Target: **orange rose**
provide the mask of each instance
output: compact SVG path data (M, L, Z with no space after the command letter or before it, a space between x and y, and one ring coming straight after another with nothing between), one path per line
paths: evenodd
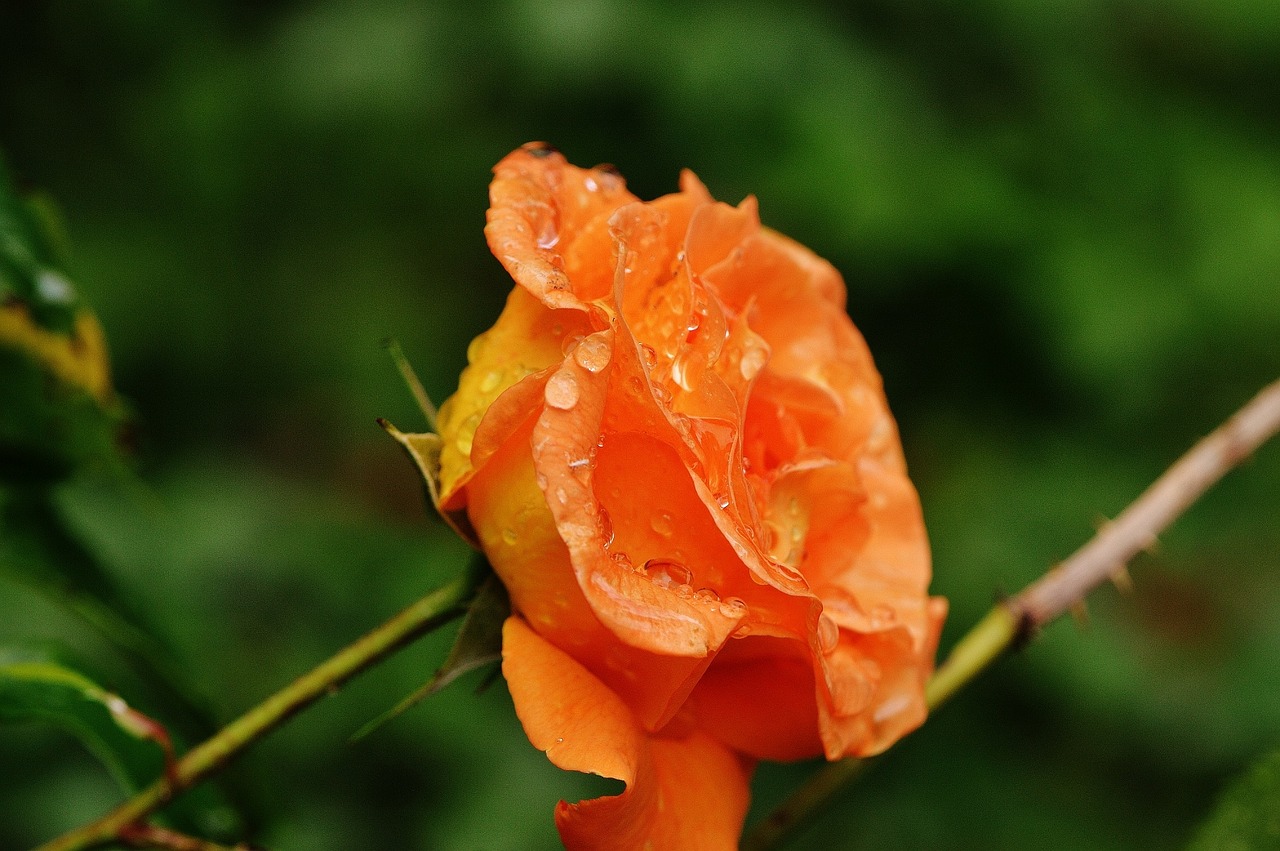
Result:
M870 354L845 312L845 288L836 270L797 243L760 226L753 197L734 208L714 201L691 172L681 174L681 191L646 204L634 198L613 170L576 168L548 146L533 143L496 165L486 232L490 248L517 282L495 326L472 342L458 392L440 409L442 511L466 513L481 545L509 591L514 611L504 628L503 671L526 734L557 766L623 780L622 794L558 806L555 817L563 840L572 848L735 848L747 807L754 761L874 754L922 723L926 712L923 694L946 605L926 595L931 563L920 508Z

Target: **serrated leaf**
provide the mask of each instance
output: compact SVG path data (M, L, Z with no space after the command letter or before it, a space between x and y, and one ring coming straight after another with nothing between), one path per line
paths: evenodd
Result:
M387 433L401 445L417 467L423 479L431 503L438 513L455 532L474 547L479 548L478 537L465 511L446 511L441 508L439 487L441 440L435 433L403 433L387 420L379 418L378 423Z
M389 710L367 724L352 736L352 742L361 739L408 710L427 697L443 689L464 674L501 660L502 626L512 610L506 590L496 574L491 573L478 589L468 609L451 650L445 661L429 681Z
M1189 847L1189 851L1247 851L1251 849L1280 848L1280 750L1276 750L1263 757L1230 785L1207 820L1203 823Z

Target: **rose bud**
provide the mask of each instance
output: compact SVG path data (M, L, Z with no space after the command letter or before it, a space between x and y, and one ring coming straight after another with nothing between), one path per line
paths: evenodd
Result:
M716 202L691 172L682 173L679 192L645 203L634 198L612 168L580 169L545 145L527 145L496 165L486 229L489 246L516 283L495 326L472 342L458 391L440 410L440 505L444 512L464 513L513 602L503 635L503 672L527 736L558 766L624 781L621 794L558 806L555 821L569 848L735 848L748 805L750 777L755 761L870 755L884 750L926 718L924 693L947 604L927 595L931 561L917 495L907 476L900 441L868 349L845 312L845 287L836 269L795 242L761 226L754 197L735 207Z

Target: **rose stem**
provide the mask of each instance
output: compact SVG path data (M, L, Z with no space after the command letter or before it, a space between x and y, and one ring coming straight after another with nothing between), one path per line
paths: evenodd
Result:
M1137 553L1152 546L1157 536L1216 482L1280 430L1280 379L1263 388L1251 401L1181 457L1114 520L1102 527L1088 543L1012 598L998 604L959 641L925 687L929 709L937 708L1008 650L1033 637L1039 629L1082 602L1088 593L1108 579L1124 581L1126 565ZM843 786L860 772L866 760L847 759L827 764L743 838L742 851L761 851L774 847L832 802Z
M36 851L78 851L114 841L177 795L222 768L241 751L320 698L335 692L339 686L416 638L460 615L484 576L484 571L469 566L464 575L422 598L251 709L203 743L193 748L176 763L176 785L163 777L98 820L40 846Z
M119 838L129 847L143 849L166 849L170 851L247 851L248 846L242 845L231 847L185 835L153 825L135 825L121 831Z

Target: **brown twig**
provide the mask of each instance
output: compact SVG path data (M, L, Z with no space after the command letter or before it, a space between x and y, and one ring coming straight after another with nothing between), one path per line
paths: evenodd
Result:
M1105 524L1085 546L1018 594L1007 604L1022 618L1024 629L1033 630L1050 622L1108 579L1123 577L1127 563L1139 552L1154 546L1157 536L1217 481L1280 430L1280 380L1267 386L1226 422L1188 451L1112 522Z
M154 825L137 823L122 828L117 836L122 843L132 848L145 849L167 849L167 851L250 851L251 846L242 843L235 846L228 846L194 837Z

